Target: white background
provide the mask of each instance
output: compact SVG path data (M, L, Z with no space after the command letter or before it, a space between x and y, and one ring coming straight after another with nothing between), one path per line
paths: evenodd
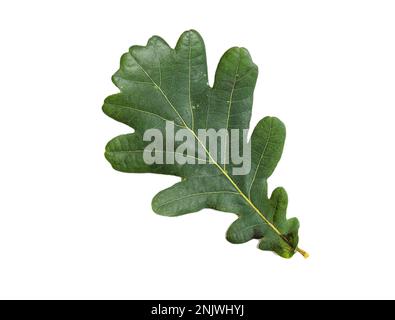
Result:
M395 298L394 211L395 63L395 3L391 1L245 1L97 1L3 1L0 5L0 95L1 99L0 132L0 298L118 298L122 299L229 298L240 299L313 298ZM144 44L151 35L158 34L174 46L179 35L190 27L199 30L206 42L211 82L219 58L226 49L234 45L247 47L260 68L254 103L252 126L265 115L276 115L286 123L288 135L284 155L270 182L270 188L281 185L287 189L290 199L288 214L301 219L300 245L312 255L307 261L298 255L288 260L257 250L255 241L242 245L233 245L225 241L225 231L235 217L231 214L209 210L176 218L161 217L152 212L150 202L156 193L176 182L178 178L156 175L124 174L113 170L103 157L104 146L110 138L131 130L105 116L101 110L103 98L118 91L109 78L117 69L121 54L134 44Z

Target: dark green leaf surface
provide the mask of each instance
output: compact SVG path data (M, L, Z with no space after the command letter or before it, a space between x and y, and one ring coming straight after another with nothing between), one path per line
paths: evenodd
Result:
M194 212L207 208L234 213L238 217L227 231L226 238L232 243L243 243L253 239L259 239L258 249L273 251L282 257L291 258L296 251L308 255L298 248L298 232L299 224L296 218L287 220L286 213L288 199L284 188L276 188L268 197L267 180L273 172L281 156L285 138L285 127L279 119L272 117L263 118L255 128L250 141L252 157L251 170L249 174L241 176L231 176L232 163L222 165L217 162L206 164L161 164L147 165L143 159L144 149L148 143L143 140L144 131L153 128L161 130L164 134L166 121L174 121L176 128L185 128L194 134L196 146L200 143L196 133L199 128L229 129L248 129L251 116L254 89L258 73L258 69L247 50L243 48L231 48L222 57L217 68L213 88L208 85L207 66L204 42L199 34L194 30L183 32L174 50L162 39L156 36L152 37L145 46L133 46L122 56L119 70L111 78L121 92L110 96L105 99L103 110L107 115L135 129L134 133L119 136L111 140L106 147L105 156L114 169L124 172L137 173L154 173L174 175L183 178L180 182L158 193L152 201L152 208L158 214L168 216L176 216ZM197 152L193 158L201 158Z

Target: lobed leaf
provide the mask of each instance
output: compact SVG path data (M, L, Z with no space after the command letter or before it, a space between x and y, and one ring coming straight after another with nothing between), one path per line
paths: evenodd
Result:
M208 149L203 156L207 156L205 164L177 163L147 164L144 160L144 152L148 142L143 140L144 131L154 128L165 134L166 121L173 121L176 128L184 128L193 134L195 146L203 143L198 139L198 129L245 129L249 129L253 99L253 94L258 74L258 70L246 48L231 48L221 58L216 72L214 86L210 87L208 83L206 55L203 39L195 30L183 32L173 50L161 37L153 36L145 46L133 46L122 56L119 69L111 79L121 92L105 98L103 110L108 116L133 128L136 132L115 137L106 146L105 157L117 171L133 173L155 173L179 176L183 180L160 192L153 198L152 207L157 214L168 216L177 216L198 211L207 208L234 213L238 217L227 230L226 239L232 243L244 243L253 239L259 239L258 249L272 251L285 258L290 258L298 251L307 256L298 246L298 219L286 219L288 199L284 188L276 188L268 198L267 181L275 169L282 153L286 134L284 124L276 117L267 117L261 120L254 129L249 143L251 147L251 170L247 175L233 176L231 170L236 164L231 162L222 164L217 161L211 161L214 155ZM197 152L190 157L201 160L202 155ZM165 151L163 156L174 156L174 151ZM220 149L220 153L229 151Z

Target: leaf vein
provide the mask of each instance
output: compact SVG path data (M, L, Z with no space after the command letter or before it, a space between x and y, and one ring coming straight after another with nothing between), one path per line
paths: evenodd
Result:
M237 192L235 192L224 190L222 191L205 192L190 194L185 196L170 200L161 204L156 208L159 208L174 202L179 201L184 199L193 197L197 196L201 196L211 194L232 194L240 196L241 195Z

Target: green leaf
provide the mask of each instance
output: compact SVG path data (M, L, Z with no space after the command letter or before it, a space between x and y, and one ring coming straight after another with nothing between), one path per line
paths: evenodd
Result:
M228 50L221 59L217 68L213 88L208 83L206 55L203 39L195 30L183 32L174 50L161 37L153 36L145 46L133 46L122 56L119 69L112 78L120 92L104 99L103 111L109 116L133 128L136 132L115 137L106 146L105 157L117 171L132 173L154 173L174 175L182 178L180 182L160 192L153 198L152 207L156 213L166 216L177 216L209 208L236 214L237 218L228 229L226 239L232 243L244 243L252 239L259 239L258 249L272 251L285 258L291 258L297 251L307 257L307 253L298 248L298 232L299 224L296 218L287 220L286 213L288 199L284 188L275 189L269 199L267 182L281 157L285 139L285 127L279 119L272 117L263 118L254 129L249 144L251 148L251 171L245 175L233 175L232 168L237 167L236 162L222 163L214 158L229 151L226 143L216 154L212 154L210 149L204 147L189 157L206 163L165 163L148 164L143 160L150 142L142 138L147 129L158 129L165 137L167 121L173 122L175 129L185 128L190 134L193 142L186 140L185 147L197 149L204 144L198 134L198 129L225 129L229 134L231 129L249 129L254 91L258 70L246 49L235 47ZM161 150L164 159L176 156L181 142L177 141L173 150Z

